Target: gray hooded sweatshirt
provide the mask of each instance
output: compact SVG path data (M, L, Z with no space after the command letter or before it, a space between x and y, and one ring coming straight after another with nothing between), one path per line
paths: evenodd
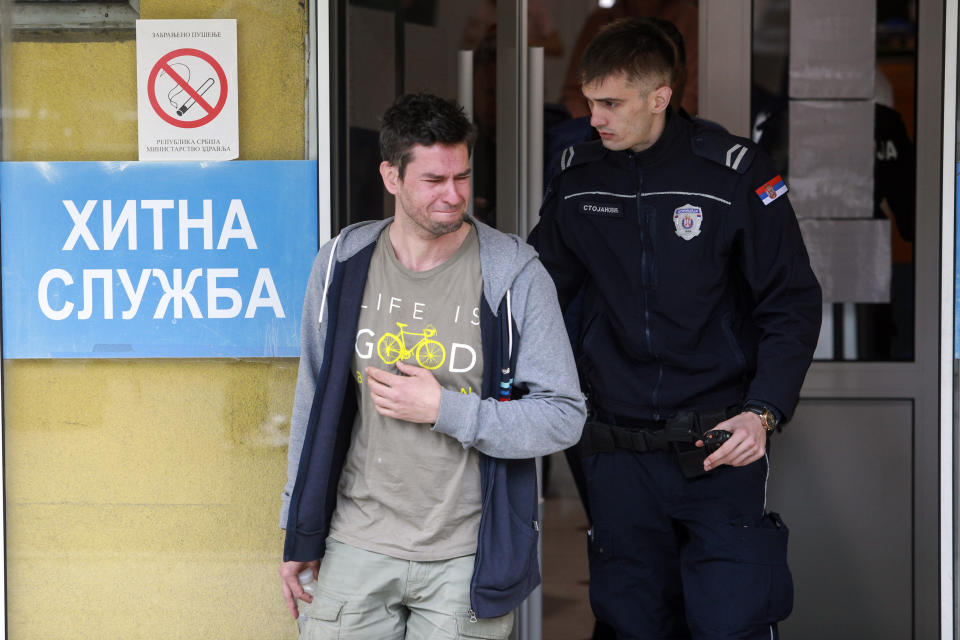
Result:
M585 403L552 281L531 247L517 237L496 230L476 220L470 220L477 228L483 284L483 300L488 332L483 332L484 366L501 366L501 371L484 371L485 382L495 374L500 384L485 384L484 397L443 388L439 416L432 429L456 439L464 447L475 447L481 454L481 475L484 492L477 565L471 591L475 609L481 617L499 616L516 606L540 576L536 567L535 581L526 575L523 588L512 590L504 581L501 568L487 569L480 558L486 536L498 543L485 545L501 549L512 524L483 522L498 519L502 506L486 506L495 480L494 502L509 503L516 514L516 495L528 494L533 476L527 477L529 459L564 449L578 442L586 416ZM287 482L283 491L280 525L288 529L285 559L310 560L319 558L335 501L336 485L349 437L347 385L353 384L348 363L327 363L324 358L347 358L352 351L356 321L371 248L391 219L352 225L322 247L315 261L306 292L301 330L301 356L291 425ZM525 525L534 531L539 525L533 520ZM336 324L333 337L327 333L332 323ZM501 344L486 344L493 335ZM494 596L484 599L484 589ZM503 509L506 519L511 509Z

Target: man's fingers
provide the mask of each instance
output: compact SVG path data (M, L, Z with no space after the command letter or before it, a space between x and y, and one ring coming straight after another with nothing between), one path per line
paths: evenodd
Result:
M387 386L393 386L404 379L407 376L394 374L379 368L371 366L366 368L366 370L368 377ZM397 361L398 368L405 363Z
M299 613L295 598L285 582L283 584L283 595L289 610L294 619L298 618Z
M304 591L295 575L292 580L287 576L282 577L282 587L284 598L293 618L298 618L299 613L296 600L299 599L309 603L312 602L312 596Z
M371 399L375 409L379 414L388 417L395 418L399 417L397 412L399 408L395 389L376 383L370 385Z
M399 360L396 364L399 371L406 375L411 376L415 376L423 374L427 369L419 367L400 361Z
M734 449L727 453L725 457L724 463L733 466L738 466L738 463L748 458L753 448L747 443L741 442Z
M299 581L298 576L299 572L308 567L312 568L315 573L318 565L315 563L301 563L292 561L282 563L279 571L281 582L283 596L289 610L293 618L297 619L299 614L297 604L297 598L308 603L312 603L313 597L305 591Z
M397 411L391 408L386 407L376 406L375 408L379 414L385 417L397 419L401 419Z
M368 381L368 387L370 391L371 398L375 403L385 401L396 401L398 390L394 387L389 386L382 383L371 378Z
M741 433L734 431L729 439L724 443L712 454L705 459L705 468L708 469L717 467L726 464L731 464L731 460L737 455L736 452L740 444L742 444L744 437Z
M715 451L705 460L710 462L710 466L718 466L727 463L727 459L741 441L743 437L740 433L733 431L728 439Z
M371 397L375 404L379 402L388 402L395 403L399 398L403 391L402 386L387 384L371 376L368 379L368 386L370 390Z
M743 466L761 458L765 450L765 442L761 443L756 440L750 435L745 435L729 457L731 461L727 462L733 466Z
M763 450L754 443L744 443L743 447L736 450L731 460L728 464L732 466L745 466L761 458L763 454Z
M376 396L372 396L372 400L375 408L381 415L388 415L388 413L395 410L395 405L390 399Z
M372 395L377 396L381 396L385 394L391 387L378 380L372 376L368 376L368 386L370 390Z
M705 460L705 468L709 470L724 464L732 466L744 466L758 460L763 454L763 449L748 437L744 436L736 439L732 438Z

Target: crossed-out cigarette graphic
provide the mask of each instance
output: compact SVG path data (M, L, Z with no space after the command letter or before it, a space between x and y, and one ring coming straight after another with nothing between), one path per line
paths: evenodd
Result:
M177 116L183 116L196 102L192 96L188 96L186 100L181 104L179 103L180 95L184 90L179 83L175 82L175 86L168 92L167 97L170 103L176 110ZM177 72L182 76L185 81L189 83L191 75L189 67L182 63L173 63L170 67L177 67ZM201 96L205 94L215 83L214 77L209 77L196 89L196 93Z
M214 83L214 79L211 77L205 80L201 86L197 89L197 93L202 96ZM193 97L189 97L187 101L177 110L177 114L181 116L192 106L196 103Z

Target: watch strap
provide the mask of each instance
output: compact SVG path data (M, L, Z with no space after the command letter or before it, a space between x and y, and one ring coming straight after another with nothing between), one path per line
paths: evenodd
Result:
M765 429L769 432L775 430L779 422L776 413L774 412L768 407L760 405L750 404L744 406L744 410L755 414L759 416Z

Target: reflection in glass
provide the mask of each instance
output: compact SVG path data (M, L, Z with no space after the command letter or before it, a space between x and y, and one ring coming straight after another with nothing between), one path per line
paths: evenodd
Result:
M881 1L874 7L861 2L842 6L817 0L811 5L793 5L787 0L758 0L754 1L752 119L754 140L767 150L786 177L814 266L824 288L824 322L816 358L828 360L912 360L914 356L914 285L913 244L915 224L915 155L913 142L916 64L916 0ZM864 47L876 34L875 47Z

